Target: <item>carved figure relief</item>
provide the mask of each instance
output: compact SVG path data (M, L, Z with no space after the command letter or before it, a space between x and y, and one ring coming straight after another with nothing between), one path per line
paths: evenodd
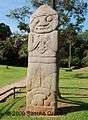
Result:
M28 50L30 53L31 54L35 56L40 55L40 56L44 54L44 57L46 55L47 56L51 56L49 55L55 56L57 49L57 44L58 46L57 41L58 43L57 36L57 31L52 31L54 32L48 33L43 35L43 34L30 33L29 38L29 49Z
M57 19L58 19L57 15L52 15L54 14L50 15L42 15L42 17L40 16L37 17L32 20L30 24L30 30L33 32L40 34L51 32L55 30L57 26L58 22L57 24Z
M54 31L58 25L58 16L56 12L57 11L55 11L47 5L44 5L40 7L33 15L31 19L30 26L30 31L33 32L40 34L42 34L45 33L43 34L48 33Z
M41 110L46 112L45 107L49 106L48 107L47 109L53 109L51 110L55 111L56 97L55 99L56 89L56 72L57 74L56 67L56 53L58 49L58 34L56 29L58 25L58 16L56 12L57 11L55 11L47 5L42 5L41 7L37 9L37 10L32 16L30 24L30 31L28 45L28 52L29 56L28 59L28 66L27 85L27 107L28 111L32 111L32 110L37 111ZM36 110L33 108L32 109L30 108L34 106L39 108L40 109Z

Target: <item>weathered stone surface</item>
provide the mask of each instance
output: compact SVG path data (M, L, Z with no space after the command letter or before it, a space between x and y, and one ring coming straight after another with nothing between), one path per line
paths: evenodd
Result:
M41 56L39 57L44 56L48 57L46 56L52 57L50 56L55 57L56 55L56 54L58 47L58 43L57 45L58 41L58 35L56 30L54 31L53 31L49 33L40 34L34 33L30 33L29 38L28 45L29 43L28 49L29 55L30 57L33 56L39 56L37 57ZM28 59L30 60L32 58Z
M36 12L32 15L31 19L30 28L31 32L40 33L48 33L54 31L58 25L58 17L57 12L52 9L52 8L47 5L42 5L42 6L38 8Z
M34 112L34 114L38 115L39 114L44 114L46 115L51 114L55 114L56 106L56 95L57 91L56 87L57 75L57 62L58 44L58 34L56 29L58 24L58 16L56 12L57 11L55 11L47 5L42 5L41 7L37 9L37 10L32 16L30 26L30 31L28 45L28 65L27 82L27 86L26 105L26 112L30 114Z

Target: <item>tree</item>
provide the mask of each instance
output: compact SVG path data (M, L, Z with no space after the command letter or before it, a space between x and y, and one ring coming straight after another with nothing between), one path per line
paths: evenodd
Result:
M78 39L79 43L77 44L76 42L76 46L80 44L81 44L79 48L79 58L81 59L81 63L82 67L87 66L88 66L88 31L84 31L86 32L83 32L78 35Z
M72 57L71 59L72 55L70 54L72 54L71 50L72 48L72 44L74 44L76 38L74 38L78 35L77 34L76 30L72 24L71 24L66 28L65 33L66 35L64 36L67 36L67 40L66 41L68 42L69 46L69 53L68 57L69 55L68 60L68 67L70 71L71 69L71 61Z
M88 61L88 31L84 31L86 32L82 32L77 35L76 34L76 38L75 35L73 41L71 37L71 42L70 40L71 44L71 49L72 53L71 56L72 60L71 58L71 63L74 67L75 68L80 68L84 66L87 66L88 64L87 59ZM65 66L66 68L67 66L67 61L69 50L68 52L69 46L69 40L66 40L63 47L62 52L62 59L60 59L64 61L60 63L62 64L61 65Z
M30 7L24 6L23 7L14 9L15 10L10 10L8 15L6 16L9 17L18 21L18 28L22 31L23 30L29 32L29 29L27 21L30 17L31 13L32 15L32 10L31 12Z
M49 1L45 0L32 0L33 5L37 7L38 7L43 4L46 3L47 3L52 6L53 6L54 9L58 11L59 17L59 30L62 30L66 28L70 23L74 23L75 27L77 27L77 30L81 30L79 29L83 26L80 26L83 22L85 19L85 14L87 7L87 3L86 3L81 0L47 0ZM19 24L21 21L21 23L25 23L27 18L29 19L29 18L32 13L31 9L30 11L30 5L29 7L27 6L23 6L23 7L12 10L10 10L9 15L7 15L8 17L13 18L17 20L18 20ZM28 1L30 0L26 0ZM72 19L73 17L73 21Z
M5 23L0 23L0 41L6 40L6 38L10 37L11 33L12 34L9 26L4 24Z
M47 3L47 0L32 0L32 4L36 7L40 7L39 6L44 4ZM30 0L28 0L28 1L29 1Z
M9 26L4 24L5 23L0 23L0 60L3 61L4 59L4 48L5 50L4 45L4 44L10 36L12 34ZM7 66L7 68L8 68L8 67Z
M52 6L53 6L54 9L57 10L57 11L59 15L59 19L58 30L61 31L65 30L70 24L73 24L75 28L77 31L81 30L82 26L82 24L85 20L85 15L87 8L87 3L86 3L81 0L32 0L33 5L37 7L38 7L43 4L46 3L47 3ZM27 6L23 6L23 7L12 10L10 10L9 14L7 16L14 19L18 20L19 24L21 24L21 26L25 26L27 25L26 20L26 19L30 19L29 18L32 13L31 9L30 11L30 5L29 7ZM30 0L26 0L28 1Z

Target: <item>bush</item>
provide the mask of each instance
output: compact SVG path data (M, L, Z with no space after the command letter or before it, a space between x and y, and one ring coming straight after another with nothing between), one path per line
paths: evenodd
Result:
M78 57L75 57L74 59L73 57L71 63L73 66L80 67L82 66L81 61L82 60Z
M84 67L88 66L88 56L87 56L82 59L82 63L83 67Z

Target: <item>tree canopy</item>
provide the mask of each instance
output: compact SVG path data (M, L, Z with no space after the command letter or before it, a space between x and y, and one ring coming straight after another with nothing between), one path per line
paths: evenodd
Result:
M85 17L87 10L87 3L85 2L82 1L84 0L32 0L33 7L34 5L36 8L43 4L47 3L48 4L52 6L58 13L59 17L58 29L61 33L61 31L65 31L69 25L71 25L76 29L74 30L78 31L82 30L83 24L81 24L85 21ZM27 24L26 19L29 19L31 14L32 14L31 7L27 5L28 6L23 6L23 7L12 10L10 10L8 15L6 16L10 16L8 17L18 20L19 24L18 27L21 31L22 30L28 31L29 27L28 29L28 22ZM30 0L26 0L28 1Z
M12 34L9 26L4 24L5 23L0 23L0 41L6 40L7 37L10 37L11 33Z

